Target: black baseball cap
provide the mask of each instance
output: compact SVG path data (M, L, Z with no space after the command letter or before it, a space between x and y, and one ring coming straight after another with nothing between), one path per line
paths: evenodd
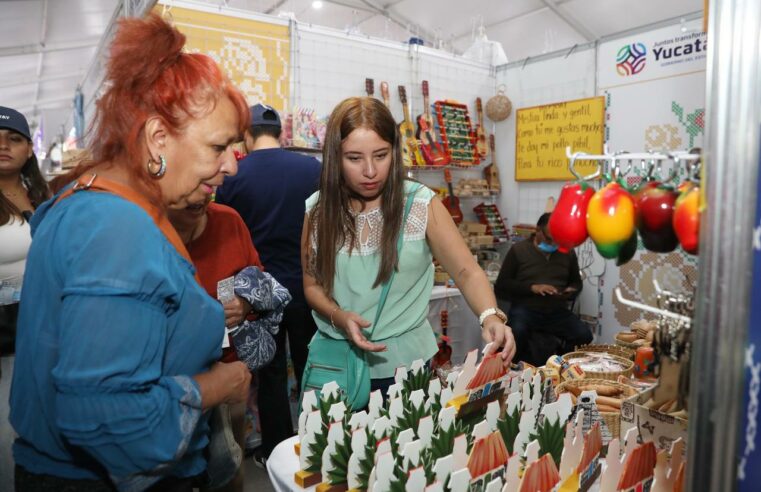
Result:
M28 123L23 114L11 108L0 106L0 129L10 129L22 135L26 138L31 141L31 134Z
M276 110L270 106L260 104L256 104L250 108L251 116L251 126L268 126L281 127L281 123L280 118Z

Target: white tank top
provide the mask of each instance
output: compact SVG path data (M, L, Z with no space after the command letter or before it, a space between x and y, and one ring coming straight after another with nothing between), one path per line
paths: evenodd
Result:
M19 301L26 260L31 243L31 230L28 222L19 218L13 218L10 222L0 226L0 305L11 304Z

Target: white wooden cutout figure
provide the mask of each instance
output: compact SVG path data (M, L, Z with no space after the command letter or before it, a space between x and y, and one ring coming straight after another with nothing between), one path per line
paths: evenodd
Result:
M608 446L608 450L606 458L606 465L602 473L600 483L600 492L616 492L618 483L622 472L624 460L624 456L620 456L620 442L617 437L609 442Z
M407 480L405 484L405 492L424 492L426 487L426 482L427 482L424 467L419 467L410 471Z

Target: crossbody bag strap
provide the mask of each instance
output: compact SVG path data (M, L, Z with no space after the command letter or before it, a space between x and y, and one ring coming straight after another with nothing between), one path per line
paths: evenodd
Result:
M409 193L405 206L402 225L397 242L397 253L398 257L397 261L399 261L404 241L404 232L407 219L414 201L414 198L421 185L417 185ZM382 311L387 299L391 284L395 275L396 269L393 269L389 278L382 286L379 302L375 317L368 339L372 341L372 336L378 323Z

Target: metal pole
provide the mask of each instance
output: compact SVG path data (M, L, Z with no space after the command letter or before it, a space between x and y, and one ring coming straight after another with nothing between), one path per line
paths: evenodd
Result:
M707 109L704 184L708 207L701 217L700 269L691 366L687 491L736 491L738 427L743 398L743 357L748 331L749 296L752 266L752 239L758 166L761 111L760 61L761 3L757 0L711 0L709 16L709 42L707 72Z

